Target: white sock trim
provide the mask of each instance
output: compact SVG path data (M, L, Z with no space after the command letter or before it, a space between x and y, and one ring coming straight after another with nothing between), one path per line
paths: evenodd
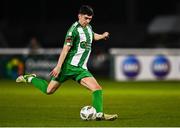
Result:
M28 82L31 83L31 82L34 77L28 77Z

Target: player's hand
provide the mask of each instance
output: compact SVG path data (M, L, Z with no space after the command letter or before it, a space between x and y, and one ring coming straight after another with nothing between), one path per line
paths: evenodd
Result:
M60 68L56 66L50 73L49 75L54 77L58 77L59 74L61 70Z
M105 40L109 38L109 32L105 32L104 31L103 36Z

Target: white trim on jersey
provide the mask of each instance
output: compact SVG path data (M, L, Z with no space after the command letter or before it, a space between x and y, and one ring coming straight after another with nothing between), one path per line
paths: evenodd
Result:
M86 37L84 32L82 28L83 27L78 27L77 30L79 32L80 42L78 46L78 48L77 52L72 59L71 64L75 66L78 66L78 62L79 63L82 56L85 51L85 49L82 49L80 46L81 42L85 41L86 43Z
M90 40L91 38L90 42L92 43L93 37L93 33L92 29L88 26L87 25L88 32L90 36Z
M87 54L89 55L87 56L82 67L85 69L87 69L87 64L91 51ZM87 26L88 32L90 36L90 43L92 43L92 38L93 40L92 35L93 37L92 33L93 33L89 26Z
M82 67L85 69L87 69L87 63L91 52L89 52L87 57L86 58Z

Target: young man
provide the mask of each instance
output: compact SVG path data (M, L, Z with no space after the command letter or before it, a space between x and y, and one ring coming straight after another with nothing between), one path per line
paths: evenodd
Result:
M46 94L51 94L55 92L60 85L61 84L68 79L72 79L78 82L92 91L92 104L94 108L95 108L97 112L96 119L99 120L114 120L118 118L117 114L112 115L104 114L103 111L103 104L102 89L101 87L91 73L88 71L87 66L87 62L90 55L92 42L93 40L97 40L104 39L108 38L109 34L108 32L104 32L103 34L98 34L93 32L91 27L89 24L94 14L92 8L86 5L83 5L80 9L78 14L78 18L79 20L72 25L68 31L66 36L64 45L57 64L55 68L51 71L50 76L51 74L52 78L49 84L44 80L39 78L34 74L27 75L23 75L19 76L16 80L16 82L27 82L31 83L36 87Z

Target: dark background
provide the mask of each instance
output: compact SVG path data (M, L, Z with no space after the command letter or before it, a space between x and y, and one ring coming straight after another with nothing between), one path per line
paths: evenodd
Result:
M30 38L36 36L42 47L47 48L56 47L54 48L62 47L64 42L64 37L66 32L73 22L77 21L77 16L78 10L81 5L86 4L90 5L94 9L95 15L91 24L93 26L93 30L98 33L101 33L105 31L109 31L111 35L108 41L108 46L104 44L97 44L101 47L106 48L114 47L125 48L152 48L161 47L176 48L180 47L179 38L179 31L165 31L157 33L149 33L148 28L154 19L155 19L159 16L174 16L178 17L180 8L180 0L167 0L169 1L161 0L105 0L53 0L26 0L22 1L16 0L0 0L0 47L4 47L21 48L27 47L29 42ZM98 42L104 42L103 40Z

